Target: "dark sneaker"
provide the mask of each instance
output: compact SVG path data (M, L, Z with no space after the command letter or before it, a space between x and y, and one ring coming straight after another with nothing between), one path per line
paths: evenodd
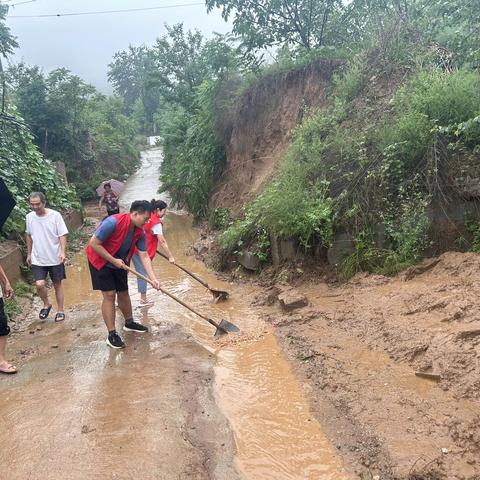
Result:
M107 339L106 342L111 348L118 349L124 348L126 346L119 334L115 331L115 332L109 334Z
M123 328L124 331L132 331L140 333L148 332L148 328L145 326L132 320L133 321L126 322L124 327Z

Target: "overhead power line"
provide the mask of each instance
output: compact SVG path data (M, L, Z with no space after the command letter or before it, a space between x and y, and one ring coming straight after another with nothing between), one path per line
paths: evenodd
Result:
M17 5L20 5L29 3L33 3L37 1L38 0L26 0L15 3L7 3L6 5L10 6L8 7L13 7ZM14 1L12 0L11 0L9 1Z
M193 3L181 4L168 5L153 7L136 8L132 9L112 10L98 11L82 12L64 13L50 14L28 15L8 15L8 18L35 18L58 17L90 15L108 14L117 13L135 12L144 11L148 11L173 8L184 7L196 6L201 5L205 5L205 2L197 2Z

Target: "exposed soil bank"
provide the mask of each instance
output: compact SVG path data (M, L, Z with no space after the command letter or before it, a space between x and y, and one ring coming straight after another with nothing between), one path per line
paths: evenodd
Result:
M290 288L283 286L269 288L253 301L275 325L278 338L304 382L304 390L309 394L314 414L347 463L361 473L368 472L383 479L480 479L480 326L479 317L480 257L474 254L446 253L437 260L425 263L395 278L359 275L346 285L306 282L296 288L308 297L309 306L287 313L277 303L269 306L266 300L276 298L278 291ZM418 377L415 372L431 374L436 381Z

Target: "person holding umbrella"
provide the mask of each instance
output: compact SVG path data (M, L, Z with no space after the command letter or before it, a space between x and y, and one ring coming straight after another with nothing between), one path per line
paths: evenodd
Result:
M105 204L108 216L120 213L119 206L119 194L123 188L123 183L115 180L110 180L103 183L97 190L100 197L99 204L100 209L104 203Z

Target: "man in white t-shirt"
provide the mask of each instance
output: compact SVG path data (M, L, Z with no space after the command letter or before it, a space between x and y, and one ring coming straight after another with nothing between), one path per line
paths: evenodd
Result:
M53 282L57 304L56 322L63 321L65 317L64 308L64 295L62 281L66 278L64 262L65 262L68 230L60 213L54 210L45 208L46 202L45 195L40 192L32 192L29 197L29 201L32 211L26 217L26 232L28 253L27 261L31 266L38 294L44 304L39 314L39 319L46 319L50 312L52 305L49 300L46 284L47 273Z

